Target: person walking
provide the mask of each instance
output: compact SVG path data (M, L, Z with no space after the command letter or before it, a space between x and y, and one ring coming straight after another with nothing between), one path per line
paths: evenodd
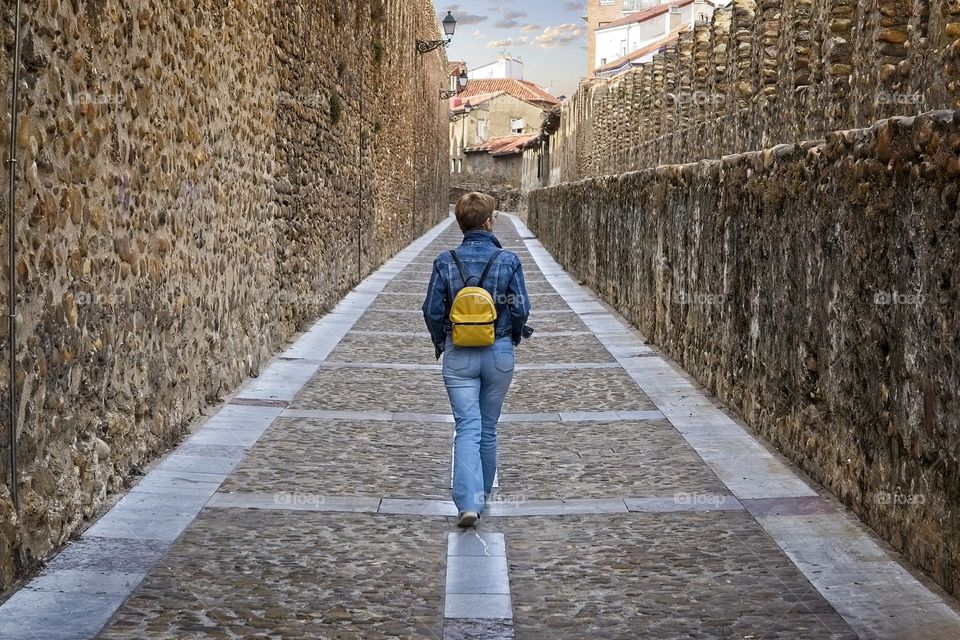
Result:
M442 374L455 420L453 498L458 510L458 525L466 529L477 522L492 491L497 464L497 425L505 397L512 380L515 362L514 347L533 332L526 324L530 309L521 263L514 253L504 250L493 232L497 216L494 197L474 191L461 197L455 207L456 219L463 234L463 241L457 249L443 252L435 260L422 311L438 358L443 354Z

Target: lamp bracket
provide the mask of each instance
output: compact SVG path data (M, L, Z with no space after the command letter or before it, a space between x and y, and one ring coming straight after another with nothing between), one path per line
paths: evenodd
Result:
M425 54L435 50L441 47L446 47L451 41L451 37L444 40L439 40L425 41L417 40L416 45L416 49L419 54Z

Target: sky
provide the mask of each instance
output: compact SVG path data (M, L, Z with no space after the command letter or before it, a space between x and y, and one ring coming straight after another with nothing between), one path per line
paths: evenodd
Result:
M556 95L572 96L586 70L586 38L585 23L581 18L585 13L585 0L531 0L508 2L500 0L462 0L456 3L434 0L440 19L450 10L458 22L452 43L447 47L448 60L465 60L469 68L476 68L495 61L500 53L504 51L524 61L524 79L538 84L552 91Z

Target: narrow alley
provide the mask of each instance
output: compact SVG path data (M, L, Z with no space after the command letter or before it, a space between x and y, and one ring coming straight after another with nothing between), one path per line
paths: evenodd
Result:
M812 638L960 638L960 619L952 599L913 576L857 520L764 446L638 334L563 271L517 218L501 216L497 232L505 247L522 257L533 307L534 338L517 348L517 371L500 426L499 488L493 504L474 531L458 531L450 498L452 417L419 309L434 255L459 243L459 231L449 218L376 271L164 458L110 511L48 564L44 571L0 607L0 637L13 640L172 638Z

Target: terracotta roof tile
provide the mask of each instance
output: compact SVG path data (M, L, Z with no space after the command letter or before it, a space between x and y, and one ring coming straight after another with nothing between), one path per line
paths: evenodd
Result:
M505 93L503 90L493 92L475 95L467 97L462 93L457 96L450 98L449 108L452 113L462 113L466 104L474 107L484 103Z
M526 148L540 138L540 133L531 133L527 134L517 134L492 138L488 140L464 149L464 152L480 152L485 151L494 156L510 155L522 152Z
M534 83L515 79L470 79L464 91L460 94L461 98L465 98L476 95L502 91L522 100L536 104L540 106L546 105L550 106L560 104L559 100L554 96Z

